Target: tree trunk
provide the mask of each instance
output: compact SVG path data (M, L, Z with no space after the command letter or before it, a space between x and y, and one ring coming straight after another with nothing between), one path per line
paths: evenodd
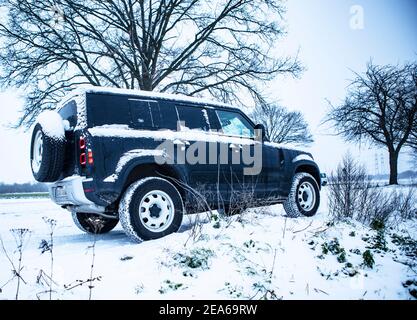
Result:
M399 153L393 150L389 150L389 157L390 173L390 177L389 184L392 185L397 185L398 183L398 161Z

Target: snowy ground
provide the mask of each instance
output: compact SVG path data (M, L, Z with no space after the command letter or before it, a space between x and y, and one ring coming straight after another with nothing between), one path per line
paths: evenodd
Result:
M410 291L417 288L416 260L404 254L402 248L392 242L392 233L417 239L417 221L401 223L387 233L386 239L389 250L385 252L371 249L376 264L371 268L364 266L362 254L368 249L376 232L355 222L327 226L326 194L323 194L321 211L313 218L288 219L280 205L245 213L242 218L234 217L229 221L211 221L203 215L197 217L206 221L201 229L192 227L196 216L186 217L180 232L159 240L136 244L129 241L119 226L108 234L97 237L93 278L99 277L101 281L93 281L92 299L339 299L413 299ZM48 228L42 217L47 217L58 220L54 235L54 270L53 299L88 299L90 291L87 284L67 290L80 282L90 278L93 237L82 233L74 225L68 213L46 199L20 200L0 200L0 232L5 248L12 259L17 263L18 255L13 237L9 230L16 228L27 228L31 230L30 240L24 249L21 276L25 283L21 282L18 299L48 299L46 275L37 280L42 269L45 274L50 274L50 252L42 254L39 245L43 239L48 240ZM15 299L17 278L10 280L13 275L11 266L4 252L0 250L0 299ZM326 255L322 247L325 242L331 249ZM339 262L341 250L345 252L345 262ZM335 246L335 237L339 244Z

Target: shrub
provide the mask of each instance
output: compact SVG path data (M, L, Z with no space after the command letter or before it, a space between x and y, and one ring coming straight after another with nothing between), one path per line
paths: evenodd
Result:
M202 249L193 249L190 253L189 255L185 254L179 253L174 256L174 259L179 262L179 263L192 269L196 269L199 268L204 269L208 269L209 267L209 258L213 256L214 254L212 250L208 249Z
M346 261L346 254L344 250L343 253L342 251L338 257L337 256L337 261L340 263L345 263Z
M181 289L186 289L186 287L181 283L176 283L169 280L165 280L162 287L159 289L159 293L162 294L164 294L168 292L169 291L175 291Z
M408 219L416 218L417 216L417 204L416 206L417 199L416 192L416 188L409 188L407 192L395 192L395 195L393 200L395 208L396 208L398 213L401 218L405 220Z
M341 247L339 242L337 238L334 238L334 239L327 243L323 243L322 246L322 250L323 254L328 254L328 252L332 253L334 255L338 255L345 251L344 248Z
M373 229L377 231L384 230L385 228L385 223L382 221L376 218L374 218L371 223L370 226Z
M401 236L397 234L394 234L390 237L392 237L392 242L398 246L400 247L401 251L402 251L406 254L405 255L411 258L417 259L417 240L412 239L410 236Z
M373 255L370 250L366 250L363 254L363 263L366 267L373 268L373 267L375 263L373 256Z
M332 217L333 221L341 221L347 219L355 219L366 224L370 224L376 230L380 229L385 227L389 219L394 213L398 213L401 218L406 219L412 218L416 216L417 208L415 198L415 192L412 188L406 193L394 191L388 192L382 188L374 186L364 167L354 160L350 154L347 154L337 168L335 173L332 173L329 177L329 210Z

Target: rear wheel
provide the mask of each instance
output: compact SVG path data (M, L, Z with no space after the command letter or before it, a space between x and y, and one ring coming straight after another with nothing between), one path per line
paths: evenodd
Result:
M113 218L107 218L96 214L88 213L73 212L72 217L75 224L81 231L91 234L104 234L109 232L115 228L119 221L117 218L111 219Z
M314 177L307 173L302 172L295 174L290 192L288 199L284 203L284 208L286 212L289 217L296 217L305 216L310 217L316 214L320 204L320 193L318 185Z
M132 184L126 191L119 206L119 215L122 226L128 236L135 241L139 241L157 239L178 231L182 221L184 208L182 199L180 194L174 185L167 180L155 177L152 177L143 179Z

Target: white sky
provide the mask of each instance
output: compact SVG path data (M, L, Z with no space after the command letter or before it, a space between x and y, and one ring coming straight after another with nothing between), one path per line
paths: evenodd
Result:
M287 77L281 77L269 85L268 90L275 99L288 108L302 111L311 127L316 141L311 149L322 170L329 172L333 170L344 154L349 150L366 165L371 173L375 173L375 153L385 155L384 151L377 151L366 146L359 147L345 142L337 137L330 136L325 127L319 127L328 107L325 98L337 104L344 98L349 79L353 79L351 69L359 72L365 70L366 63L371 57L376 64L394 64L417 59L417 2L413 0L313 0L288 0L287 5L288 11L286 15L288 33L285 39L276 45L283 51L291 55L299 51L300 60L308 69L298 80ZM30 132L6 128L11 123L15 123L23 103L15 90L0 92L0 145L2 154L0 158L0 182L20 182L33 181L29 165ZM364 10L364 28L360 30L350 29L350 9L352 5L361 5ZM399 171L410 169L407 155L403 154L400 159ZM384 172L388 172L386 155Z

